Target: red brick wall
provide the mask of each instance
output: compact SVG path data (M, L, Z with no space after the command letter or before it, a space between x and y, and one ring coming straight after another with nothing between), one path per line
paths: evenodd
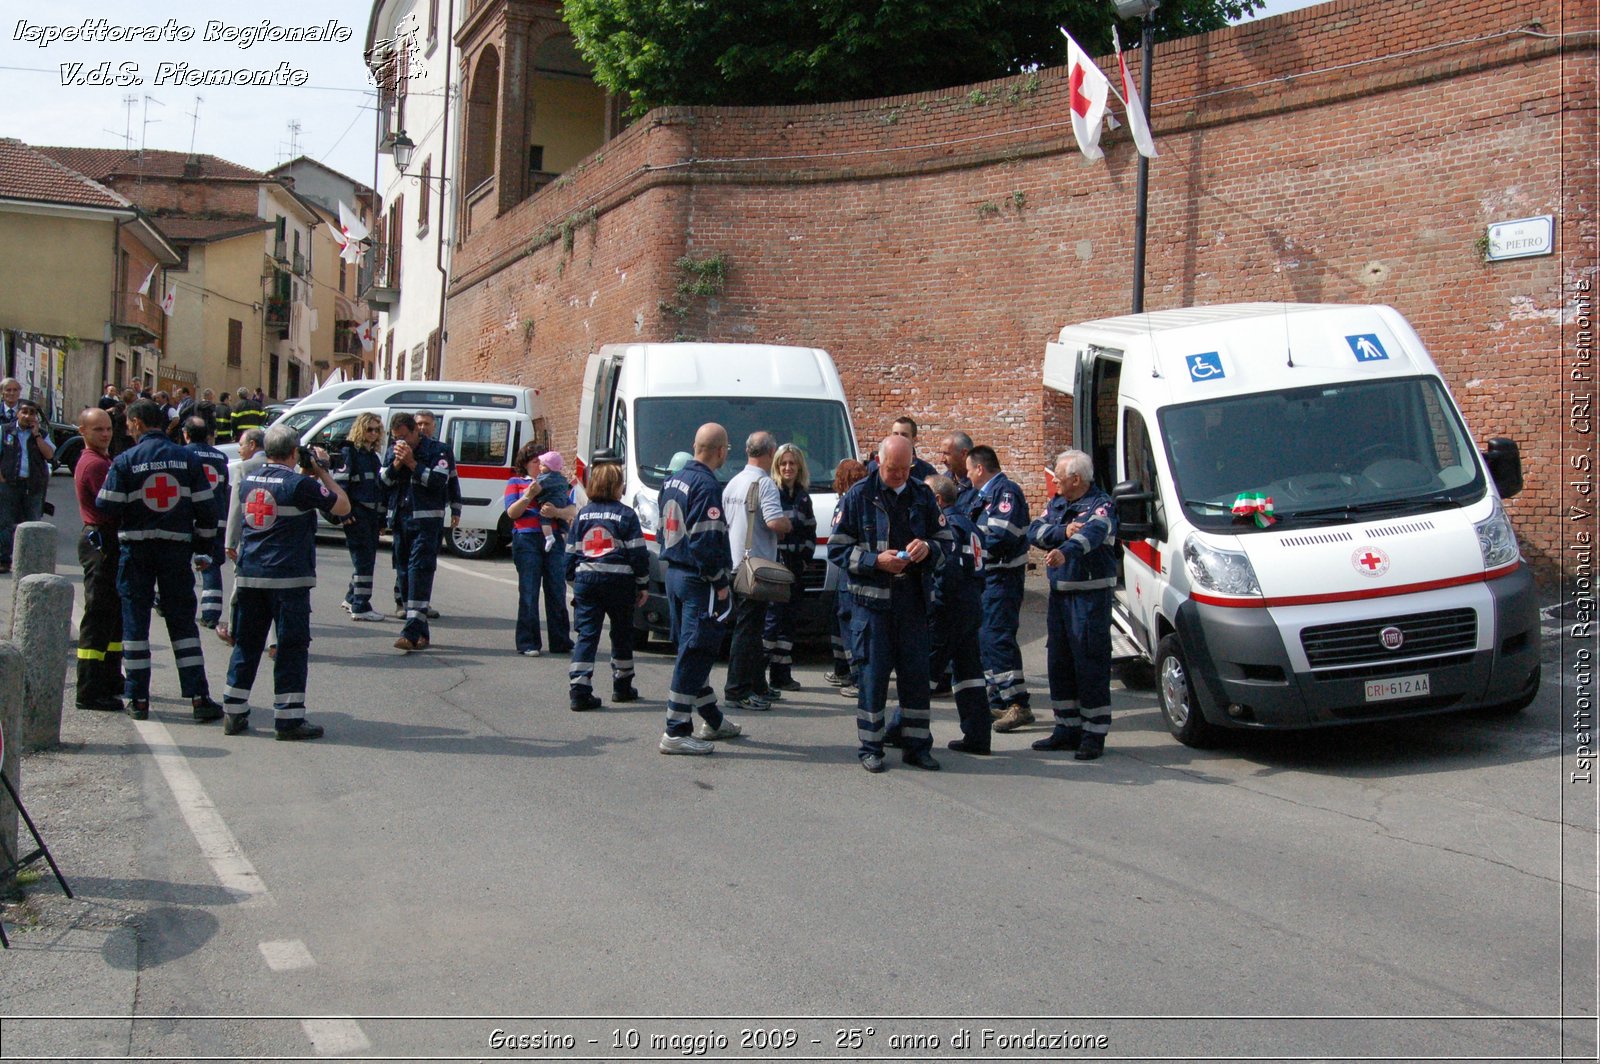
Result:
M1014 475L1041 493L1045 458L1067 443L1070 404L1040 386L1042 347L1066 323L1129 310L1136 158L1124 131L1105 136L1106 160L1088 164L1076 151L1067 117L1063 69L913 96L814 107L659 109L560 181L472 233L453 261L446 374L543 385L557 447L572 449L584 358L601 343L686 338L807 344L828 348L840 366L863 444L869 446L901 411L918 418L926 456L953 426L995 446ZM1510 506L1532 557L1546 565L1559 555L1562 530L1559 465L1561 318L1575 263L1594 264L1593 0L1340 0L1301 12L1158 47L1152 117L1161 155L1151 165L1146 309L1252 300L1392 303L1412 320L1438 360L1479 439L1506 434L1522 443L1529 488ZM1476 244L1490 221L1554 213L1562 252L1556 256L1486 265ZM716 297L681 296L678 258L724 256L727 288Z

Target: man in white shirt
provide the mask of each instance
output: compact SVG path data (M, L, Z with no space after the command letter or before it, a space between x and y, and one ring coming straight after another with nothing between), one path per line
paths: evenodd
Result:
M750 556L777 561L778 537L790 531L791 523L784 513L779 490L770 473L778 443L769 432L757 431L748 436L746 445L747 465L724 488L723 507L727 522L732 566L735 572L745 556L748 538ZM724 693L726 704L736 704L748 710L767 710L780 695L768 686L762 632L767 604L735 594L733 625L728 672ZM753 486L757 493L756 518L752 523L747 512L748 498Z

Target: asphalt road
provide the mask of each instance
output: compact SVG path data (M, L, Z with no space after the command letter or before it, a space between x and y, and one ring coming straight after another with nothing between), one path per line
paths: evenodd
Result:
M796 669L805 687L768 712L739 714L747 735L700 759L658 754L671 658L657 649L639 654L640 703L576 715L566 708L566 658L523 659L513 652L514 572L508 560L441 564L431 651L405 656L390 648L399 624L354 624L337 608L350 568L340 545L320 547L309 717L329 730L318 743L272 742L269 676L257 681L253 733L233 738L189 720L162 631L153 634L155 710L149 723L67 709L64 747L25 762L23 793L80 897L68 902L40 879L6 916L15 949L0 956L0 1057L306 1057L677 1059L687 1055L867 1059L1547 1059L1595 1057L1595 789L1569 783L1557 641L1539 701L1515 719L1454 716L1189 750L1168 737L1149 693L1117 689L1108 755L1093 764L1028 749L1049 724L996 738L997 756L979 760L942 750L957 733L951 702L935 702L936 775L900 767L872 777L856 767L852 706L823 683L820 656ZM1043 600L1030 594L1023 634L1031 687L1044 688ZM69 485L58 480L63 574L77 581ZM211 686L220 699L226 650L203 632Z

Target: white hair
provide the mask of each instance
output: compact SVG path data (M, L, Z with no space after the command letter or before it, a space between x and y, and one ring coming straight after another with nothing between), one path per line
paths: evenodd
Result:
M1090 456L1081 450L1073 449L1068 449L1061 452L1056 459L1055 468L1058 472L1064 463L1067 475L1077 474L1086 482L1093 481L1093 464Z

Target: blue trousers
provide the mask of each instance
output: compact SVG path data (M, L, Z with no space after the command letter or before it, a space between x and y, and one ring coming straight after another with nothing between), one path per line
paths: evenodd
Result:
M1111 589L1099 589L1081 592L1050 592L1047 610L1047 653L1050 700L1057 727L1083 728L1086 733L1106 735L1110 724L1111 635Z
M794 637L794 616L798 605L795 601L784 603L769 603L767 608L763 633L763 648L766 654L772 684L784 683L792 679ZM792 594L798 596L800 592L797 584Z
M269 589L238 587L233 615L235 643L230 659L223 702L227 713L248 714L248 702L271 627L276 623L278 648L274 665L274 723L282 730L304 719L310 637L310 588Z
M1023 569L1016 569L987 573L982 598L982 621L979 631L979 647L984 675L988 685L988 704L995 709L1013 703L1028 709L1030 702L1017 635L1023 598Z
M692 717L697 712L714 729L724 721L709 679L727 631L727 625L712 612L731 608L731 597L717 602L712 586L692 571L669 565L666 570L666 586L672 634L677 646L677 656L667 698L667 735L684 736L692 734Z
M443 525L439 518L415 518L402 514L395 523L400 527L394 529L396 571L405 614L405 623L401 634L414 641L430 636L427 613L429 607Z
M352 507L347 524L342 526L353 570L345 598L353 613L370 612L376 559L383 520L379 513L363 505L357 504Z
M852 645L852 620L855 604L847 586L842 586L835 591L836 599L830 618L831 645L834 662L833 670L835 676L849 676L852 683L859 683L858 669Z
M899 725L903 752L930 750L932 742L930 729L929 638L927 609L918 580L898 580L893 583L889 611L881 612L857 606L852 617L857 666L862 668L857 707L858 756L882 755L886 721L885 714L890 674L895 674L900 713Z
M189 545L171 541L122 541L117 586L121 601L123 628L123 667L125 675L125 695L129 700L147 702L150 696L151 655L149 642L151 613L158 590L163 604L166 626L176 662L182 696L192 698L210 695L196 621L196 601Z
M609 617L611 641L611 663L614 691L630 687L634 676L633 653L634 641L633 614L638 588L631 578L624 576L600 579L581 576L574 586L575 608L574 624L575 640L569 672L569 684L575 693L592 691L594 668L602 624Z
M516 650L542 649L539 607L542 593L544 616L551 649L562 653L573 644L566 608L566 555L563 543L558 537L548 551L541 531L512 533L512 557L518 576L519 601L515 632Z
M211 566L200 574L201 582L201 592L199 600L199 623L214 628L221 619L224 607L222 566L226 560L222 531L220 529L213 549Z

